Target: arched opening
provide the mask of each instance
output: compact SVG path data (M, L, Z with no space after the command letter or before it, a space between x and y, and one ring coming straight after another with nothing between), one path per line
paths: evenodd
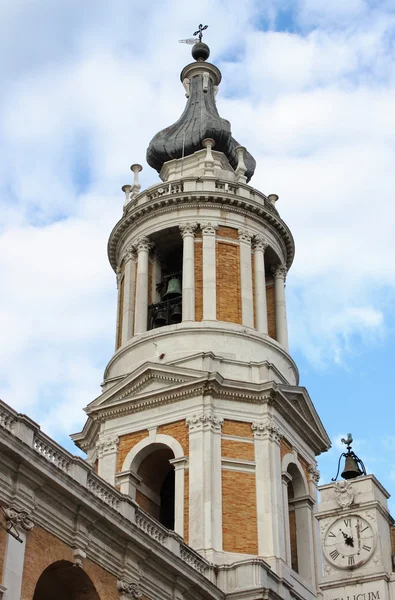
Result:
M288 479L288 503L289 537L290 561L292 569L299 574L308 582L313 582L313 577L314 567L312 541L312 506L308 491L305 481L299 468L295 463L290 463L287 469Z
M135 459L138 465L137 474L141 480L136 495L136 500L142 508L168 528L174 530L175 510L175 476L174 467L169 461L174 458L174 453L170 448L162 444L152 444L140 452Z
M52 564L43 571L36 585L33 600L100 600L97 592L91 580L82 568L68 561L62 560Z

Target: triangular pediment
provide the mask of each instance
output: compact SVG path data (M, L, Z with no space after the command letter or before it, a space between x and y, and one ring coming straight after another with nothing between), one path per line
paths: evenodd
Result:
M171 391L189 384L199 381L202 376L202 372L178 367L163 367L155 363L145 363L145 364L117 382L87 406L86 411L89 415L121 405L139 400L159 394L165 394Z

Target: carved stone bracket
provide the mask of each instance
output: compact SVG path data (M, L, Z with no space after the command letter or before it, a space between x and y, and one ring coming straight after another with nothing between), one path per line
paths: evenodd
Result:
M309 465L308 467L308 471L310 480L314 482L315 485L317 485L319 481L320 477L320 473L318 469L313 465Z
M179 227L182 238L192 235L193 236L195 231L197 227L197 223L187 223L179 225Z
M117 587L118 591L123 592L123 593L128 595L132 598L138 599L142 597L142 593L140 589L139 584L136 582L131 582L124 580L118 580L117 583Z
M200 227L201 225L202 234L205 235L215 236L217 227L217 225L214 225L210 223L206 223L208 224L201 224Z
M27 511L21 510L20 511L14 508L9 507L9 508L4 509L5 519L6 517L7 524L6 526L7 530L12 527L19 527L26 531L30 531L34 527L34 523L30 515Z
M191 417L188 417L186 420L190 432L201 430L208 429L219 432L221 431L224 420L223 418L217 417L214 413L210 411L211 412L203 412L199 414L196 414Z
M284 280L284 282L285 282L287 274L287 267L283 264L279 265L278 265L272 268L272 272L275 278L280 278Z
M282 437L282 433L280 427L272 420L265 422L252 422L251 427L253 432L254 438L259 439L263 439L268 438L279 443Z
M255 250L260 250L264 252L269 245L267 241L266 241L264 237L257 235L255 235L253 239L253 246Z
M190 79L188 78L184 78L182 82L183 85L186 93L185 94L186 97L189 98L190 92Z
M340 507L344 508L350 506L353 502L354 494L351 483L348 481L340 481L335 484L334 489L335 497L337 502Z
M106 437L99 440L96 445L98 456L98 458L102 458L104 455L114 453L117 451L117 447L119 440L119 436L114 436L112 437Z
M250 244L253 236L247 230L243 229L239 229L238 232L238 237L240 242L244 242Z

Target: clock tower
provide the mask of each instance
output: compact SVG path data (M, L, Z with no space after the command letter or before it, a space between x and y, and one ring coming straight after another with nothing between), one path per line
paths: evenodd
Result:
M320 486L320 502L317 517L319 521L324 564L323 576L320 585L324 595L324 600L389 600L393 598L394 584L391 543L391 533L393 522L388 510L387 501L389 495L373 475L364 475L353 479Z

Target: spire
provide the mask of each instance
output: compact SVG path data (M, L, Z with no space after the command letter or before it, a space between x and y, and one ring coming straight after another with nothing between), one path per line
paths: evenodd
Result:
M215 99L222 76L220 71L215 65L206 62L210 54L210 49L201 39L201 32L204 28L199 27L199 39L192 48L192 55L196 62L188 64L182 71L180 77L186 91L187 103L183 113L177 122L157 133L150 142L147 151L147 161L150 166L160 172L164 163L168 161L190 155L203 148L203 140L210 138L214 140L214 150L224 153L233 169L238 167L238 154L236 150L239 144L232 136L230 123L225 119L221 118L217 110ZM246 177L248 182L254 173L256 163L254 158L246 151L244 157L246 169ZM181 40L187 42L191 40Z

